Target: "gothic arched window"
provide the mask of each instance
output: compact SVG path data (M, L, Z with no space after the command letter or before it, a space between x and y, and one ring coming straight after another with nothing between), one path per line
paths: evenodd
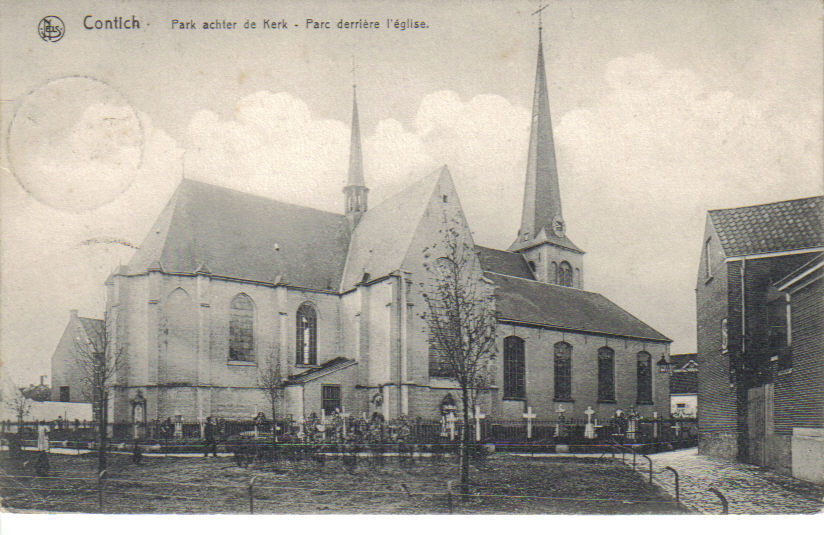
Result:
M299 307L296 317L296 363L302 365L317 365L317 314L315 308L308 303L304 303Z
M572 391L571 387L572 373L571 359L572 351L572 346L565 342L559 342L554 345L554 399L560 401L572 400Z
M652 403L652 377L651 356L647 351L642 351L637 354L637 403Z
M230 306L229 345L229 361L248 361L252 362L255 360L254 349L254 305L251 299L248 295L242 293L235 296L232 301Z
M598 401L611 402L615 402L614 371L614 350L608 347L603 347L598 350Z
M524 340L515 336L509 336L504 339L504 352L503 361L504 383L504 391L503 395L505 399L525 399L525 359Z
M564 261L558 265L557 283L560 285L571 287L573 286L573 272L571 267L569 263Z

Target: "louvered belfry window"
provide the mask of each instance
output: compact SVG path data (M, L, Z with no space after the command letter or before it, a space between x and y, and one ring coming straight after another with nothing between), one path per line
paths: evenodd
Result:
M313 306L307 303L303 303L299 308L296 317L296 363L300 365L317 365L317 313Z
M614 372L614 351L608 347L603 347L598 350L598 401L602 401L611 402L615 401Z
M525 399L525 359L524 340L515 336L509 336L504 339L504 399Z
M238 294L232 301L230 307L229 346L229 360L234 361L255 361L254 346L254 306L252 300L245 294Z

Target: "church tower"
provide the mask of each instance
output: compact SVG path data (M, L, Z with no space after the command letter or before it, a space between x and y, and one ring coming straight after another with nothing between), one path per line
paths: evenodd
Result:
M350 228L354 228L367 209L367 198L369 190L365 185L363 170L363 163L357 101L356 85L353 83L353 108L351 128L350 153L347 185L343 189L345 200L345 214L350 224Z
M583 289L583 252L567 237L561 202L549 103L542 40L542 27L539 26L538 54L534 93L521 226L517 238L508 250L521 253L526 259L539 281Z

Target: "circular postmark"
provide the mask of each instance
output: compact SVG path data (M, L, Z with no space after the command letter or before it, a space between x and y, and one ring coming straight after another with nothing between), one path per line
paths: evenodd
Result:
M143 126L135 110L120 93L108 84L92 78L76 76L50 81L22 97L9 125L7 138L9 166L22 187L37 200L54 208L74 212L80 212L96 208L114 200L132 183L141 166L144 146Z
M63 22L59 17L52 15L43 17L39 22L38 27L38 33L41 39L44 41L53 43L61 40L65 33L65 26Z

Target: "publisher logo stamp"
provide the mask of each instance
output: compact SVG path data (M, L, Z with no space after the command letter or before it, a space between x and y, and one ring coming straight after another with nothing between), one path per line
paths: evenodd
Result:
M38 28L38 32L41 39L47 42L56 42L62 39L66 30L63 22L58 16L46 16L39 21Z

